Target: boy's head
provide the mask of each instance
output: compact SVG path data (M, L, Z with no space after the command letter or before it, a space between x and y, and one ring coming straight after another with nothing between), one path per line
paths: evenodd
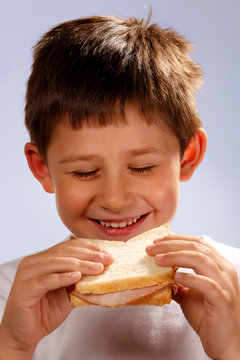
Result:
M171 221L177 208L179 181L188 180L203 158L206 146L207 138L199 120L195 100L195 92L202 80L200 67L189 59L190 44L182 37L172 31L160 29L157 25L148 25L135 19L122 19L115 17L93 17L64 23L50 30L35 47L33 68L28 84L26 100L26 123L32 142L26 144L25 151L29 165L34 175L41 183L46 191L55 193L58 212L64 224L77 236L81 237L126 240L139 233Z
M144 119L149 123L159 122L163 118L165 124L179 140L182 155L189 141L201 124L198 115L195 98L195 93L202 82L201 67L189 58L189 53L192 49L192 45L174 31L167 29L162 29L156 24L150 25L134 18L122 18L106 16L85 18L70 21L56 26L43 36L35 47L32 72L28 82L25 111L26 117L26 125L29 131L31 139L37 146L41 154L46 158L47 151L55 126L64 119L72 128L81 128L83 124L88 124L101 127L116 122L115 112L119 110L123 116L118 122L124 122L124 109L126 100L133 100L144 115ZM165 114L166 116L152 116Z

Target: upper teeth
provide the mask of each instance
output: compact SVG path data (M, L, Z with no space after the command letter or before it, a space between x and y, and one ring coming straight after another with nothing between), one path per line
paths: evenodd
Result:
M101 220L99 221L102 226L117 228L123 228L137 222L140 218L140 216L135 217L134 219L126 221L123 221L119 223L113 222L101 221Z

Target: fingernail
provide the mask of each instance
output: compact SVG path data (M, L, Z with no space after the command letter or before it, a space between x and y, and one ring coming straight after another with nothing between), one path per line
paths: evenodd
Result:
M99 263L93 263L95 262L91 263L92 270L93 269L98 271L103 270L103 264Z
M69 276L72 278L79 278L81 275L82 274L78 271L73 272L69 273Z
M159 254L155 256L155 260L157 263L161 263L164 257L164 254Z
M103 259L108 260L113 260L113 258L110 254L106 253L104 254L103 255Z
M146 250L149 251L153 250L155 247L155 245L150 245L146 247Z
M178 285L174 283L172 287L173 293L175 296L177 294L179 286Z

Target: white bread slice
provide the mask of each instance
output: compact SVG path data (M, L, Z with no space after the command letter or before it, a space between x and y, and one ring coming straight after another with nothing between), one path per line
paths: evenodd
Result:
M109 252L113 256L114 260L113 264L105 268L102 274L95 276L83 276L81 280L75 284L75 291L81 294L102 294L115 292L128 289L144 288L158 284L166 286L159 292L134 301L125 305L142 305L148 303L154 305L162 305L171 301L171 289L168 285L172 283L175 272L172 267L160 267L155 263L154 258L147 255L145 250L146 246L152 244L153 240L165 235L169 234L169 226L166 224L160 227L152 229L133 238L126 242L121 241L93 240L95 244ZM70 299L72 306L89 305L88 302L70 294Z

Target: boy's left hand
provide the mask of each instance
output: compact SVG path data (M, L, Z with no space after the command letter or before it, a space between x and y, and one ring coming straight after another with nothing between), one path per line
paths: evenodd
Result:
M151 256L155 256L156 263L161 266L170 266L193 269L194 273L190 273L176 272L175 279L178 290L173 299L179 303L186 318L194 330L196 331L200 338L206 354L212 359L223 360L232 359L230 360L240 359L240 295L239 280L236 272L232 264L219 253L201 237L171 234L161 239L154 240L154 245L147 247L146 251Z

